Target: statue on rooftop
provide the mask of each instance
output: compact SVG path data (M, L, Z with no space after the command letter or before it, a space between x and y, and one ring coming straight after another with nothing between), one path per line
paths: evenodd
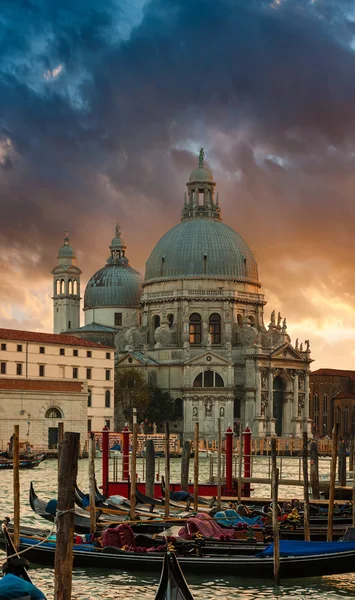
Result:
M204 165L204 161L205 155L204 150L205 149L201 148L199 154L199 166L201 169Z

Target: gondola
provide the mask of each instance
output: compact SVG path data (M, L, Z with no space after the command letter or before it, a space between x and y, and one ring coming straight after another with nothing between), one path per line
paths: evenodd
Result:
M30 458L20 459L19 464L19 469L32 469L36 467L47 457L44 453L40 455L36 456ZM11 459L5 459L1 458L0 461L0 470L6 470L13 469L14 461Z
M355 568L355 543L336 542L330 543L294 542L280 540L280 579L313 577L354 572ZM225 552L213 555L206 552L178 555L178 559L183 572L209 577L213 574L220 576L231 576L256 579L274 579L273 550L272 544L262 551L255 549L255 553L239 554L232 555L228 552L228 543ZM161 573L165 552L145 552L119 549L115 547L97 548L88 544L75 545L73 551L73 567L108 569L112 572L123 571ZM26 554L29 561L35 564L46 566L54 566L55 542L47 542L37 545L42 541L38 538L21 536L19 550L29 549ZM5 549L4 537L0 536L0 548Z
M192 595L189 589L174 552L167 552L165 555L159 586L154 600L194 600Z
M29 501L32 509L37 515L43 518L48 521L53 523L55 519L55 505L53 512L49 512L48 505L49 503L39 499L35 492L32 481L30 487ZM77 533L90 533L90 519L88 516L75 513L74 516L74 528ZM97 523L98 530L101 524Z
M2 566L4 576L0 581L0 596L1 600L13 598L15 593L23 595L15 595L19 600L31 600L34 598L45 600L45 596L33 583L28 572L29 563L25 558L16 556L17 552L7 528L8 519L6 518L2 524L1 530L5 545L7 560Z

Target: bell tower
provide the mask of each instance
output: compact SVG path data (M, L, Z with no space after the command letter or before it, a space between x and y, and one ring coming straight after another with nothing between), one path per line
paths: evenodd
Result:
M67 330L80 328L80 276L82 272L80 268L76 266L76 257L66 231L63 246L59 249L58 256L58 264L51 272L53 276L53 333L60 333Z

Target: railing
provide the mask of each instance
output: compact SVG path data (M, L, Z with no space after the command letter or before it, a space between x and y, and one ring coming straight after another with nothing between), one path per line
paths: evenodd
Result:
M168 298L172 297L177 298L183 298L191 296L204 296L230 298L255 301L264 301L264 295L255 293L243 292L235 290L209 290L198 289L194 290L170 290L159 292L154 292L144 293L142 297L142 301L150 300Z

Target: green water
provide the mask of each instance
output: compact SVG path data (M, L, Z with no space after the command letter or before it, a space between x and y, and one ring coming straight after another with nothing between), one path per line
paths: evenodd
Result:
M268 582L244 580L240 577L230 578L212 578L206 571L206 577L187 577L189 585L196 599L205 600L221 599L232 600L264 600L278 598L323 600L331 598L355 598L355 574L291 581L276 589ZM73 573L73 591L72 598L78 600L110 599L137 600L150 600L154 599L159 577L149 575L141 576L121 571L110 575L108 571L75 569ZM45 499L56 497L57 477L57 462L48 460L32 471L20 471L21 493L21 523L46 528L49 524L38 517L31 511L28 501L29 484L32 479L38 496ZM1 517L12 516L12 471L1 472ZM37 586L45 592L49 600L53 598L53 570L46 568L33 567L31 571L32 579ZM88 486L88 460L81 460L79 464L78 481L79 486L87 492ZM291 459L283 459L284 476L298 478L298 462ZM200 481L208 480L209 459L200 459ZM254 474L267 476L266 460L256 459ZM281 487L280 495L290 497L300 496L300 488ZM171 480L178 479L180 464L178 459L171 459ZM255 486L254 495L268 495L270 489L266 486ZM101 484L101 463L98 458L96 462L98 483ZM142 475L142 463L138 460L138 475ZM161 473L164 468L164 461L160 460Z

